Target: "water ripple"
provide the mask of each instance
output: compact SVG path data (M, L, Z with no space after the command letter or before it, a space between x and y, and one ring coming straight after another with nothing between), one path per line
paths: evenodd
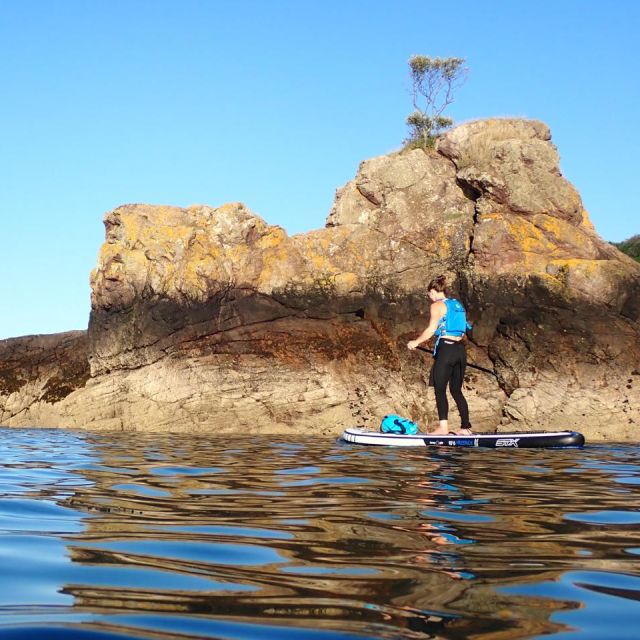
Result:
M217 437L123 433L100 434L18 429L2 431L0 478L0 637L31 638L320 638L518 638L538 636L633 637L640 614L640 551L637 544L640 519L640 454L635 447L620 445L587 447L582 450L449 451L376 449L308 439L237 437L232 448Z

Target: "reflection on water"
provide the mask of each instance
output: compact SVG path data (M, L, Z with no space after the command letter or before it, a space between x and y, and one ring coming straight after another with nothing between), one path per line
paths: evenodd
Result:
M232 440L205 435L109 434L2 429L0 443L0 637L15 638L277 638L333 640L344 638L464 638L505 639L541 636L635 638L640 615L640 451L632 445L589 446L582 450L399 450L361 447L327 440L239 437Z

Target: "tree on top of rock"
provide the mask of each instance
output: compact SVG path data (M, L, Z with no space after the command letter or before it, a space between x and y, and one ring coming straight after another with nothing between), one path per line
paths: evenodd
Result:
M438 135L453 124L453 120L442 115L446 108L454 101L453 92L465 82L468 70L464 65L464 58L435 58L419 55L414 55L408 60L412 85L411 89L413 104L415 111L407 117L406 121L411 133L406 141L406 148L428 148L433 146Z

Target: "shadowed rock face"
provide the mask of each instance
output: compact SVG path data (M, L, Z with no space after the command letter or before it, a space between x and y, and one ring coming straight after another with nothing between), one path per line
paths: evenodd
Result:
M25 425L33 421L38 424L53 426L62 419L56 408L59 402L86 384L89 378L88 351L87 333L83 331L74 331L65 333L43 336L30 336L0 341L0 424L20 424L21 418L26 418Z
M467 389L475 428L579 428L589 436L633 437L640 414L638 320L640 313L640 266L597 237L575 189L561 176L548 128L536 121L490 120L459 126L439 140L436 152L415 151L363 161L356 178L339 190L324 229L289 237L282 228L268 225L240 204L181 208L140 205L123 206L105 216L106 239L91 277L92 303L87 350L91 376L77 377L59 397L19 396L19 381L0 391L4 424L55 424L101 428L192 429L334 433L354 422L376 427L383 413L399 412L425 425L435 419L433 393L425 386L430 358L407 351L405 345L429 320L425 285L435 274L447 273L475 323L469 361L494 369L496 377L468 370Z

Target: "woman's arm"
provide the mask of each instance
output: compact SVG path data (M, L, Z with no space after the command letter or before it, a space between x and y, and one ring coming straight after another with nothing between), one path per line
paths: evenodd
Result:
M422 332L418 338L407 343L408 349L413 350L417 348L422 343L429 340L436 332L440 320L446 313L446 306L443 301L438 301L431 304L430 311L430 322L426 329Z

